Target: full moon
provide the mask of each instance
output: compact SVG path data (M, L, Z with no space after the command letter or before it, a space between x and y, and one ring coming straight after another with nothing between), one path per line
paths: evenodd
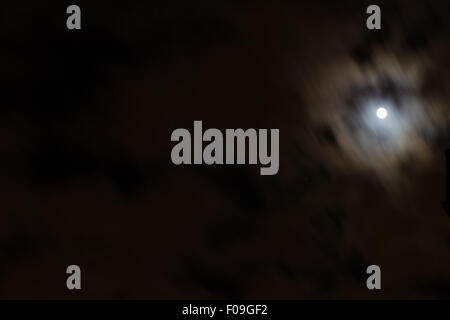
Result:
M388 112L387 111L384 107L381 107L377 109L376 114L379 119L384 119L388 116Z

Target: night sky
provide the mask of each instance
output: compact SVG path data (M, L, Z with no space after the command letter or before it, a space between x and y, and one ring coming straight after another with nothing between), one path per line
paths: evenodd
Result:
M387 1L314 0L302 1L123 1L115 5L109 1L54 2L20 0L1 3L0 16L0 298L5 299L252 299L450 299L450 219L440 205L445 196L445 149L450 147L450 4L447 0ZM179 127L193 131L193 120L202 120L204 128L280 128L280 170L276 176L260 176L259 165L172 165L170 134ZM66 268L73 263L82 269L82 291L69 291L66 287ZM82 7L82 31L68 31L66 7L72 3ZM366 29L366 7L377 3L382 9L382 30ZM373 264L381 266L382 291L366 289L366 267ZM377 106L387 107L390 116L382 121L376 117Z

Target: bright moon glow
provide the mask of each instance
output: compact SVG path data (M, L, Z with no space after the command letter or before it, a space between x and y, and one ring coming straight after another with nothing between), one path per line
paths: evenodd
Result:
M388 115L388 113L386 109L382 107L380 107L379 109L378 107L376 114L379 119L385 119Z

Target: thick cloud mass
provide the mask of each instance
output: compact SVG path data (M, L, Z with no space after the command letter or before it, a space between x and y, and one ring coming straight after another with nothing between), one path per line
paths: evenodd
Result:
M5 298L440 298L450 298L450 222L440 205L444 195L444 151L449 145L449 114L450 8L446 1L382 1L382 31L368 31L365 26L367 1L262 1L130 2L117 6L105 1L79 3L83 13L82 31L66 30L65 4L52 5L22 0L3 5L0 21L1 52L0 165L2 204L0 212L0 297ZM257 166L175 166L170 162L171 132L178 128L193 129L193 120L202 120L205 128L280 128L280 170L278 176L260 176ZM79 264L83 273L83 290L77 296L65 290L65 269L69 264ZM375 263L382 269L382 291L366 290L366 268ZM381 122L374 114L381 104L389 110L389 117Z

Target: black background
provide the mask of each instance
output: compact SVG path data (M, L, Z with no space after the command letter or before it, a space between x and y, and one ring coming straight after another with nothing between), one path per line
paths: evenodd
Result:
M440 205L444 195L444 150L447 146L450 46L448 1L376 1L382 7L382 30L368 31L366 25L368 1L76 1L82 11L82 31L69 31L66 26L68 2L3 1L0 11L0 299L74 298L79 299L383 299L450 298L450 221ZM280 170L277 176L259 176L259 166L174 166L170 158L172 131L182 127L192 131L194 120L202 120L205 128L280 128ZM360 96L381 94L395 100L412 94L430 119L390 153L380 153L379 144L362 141L367 150L351 139ZM82 291L66 290L66 268L73 263L82 268ZM367 265L378 264L382 271L382 290L369 291L365 286ZM335 114L349 119L346 129L338 128ZM408 152L400 152L402 143L408 146Z

